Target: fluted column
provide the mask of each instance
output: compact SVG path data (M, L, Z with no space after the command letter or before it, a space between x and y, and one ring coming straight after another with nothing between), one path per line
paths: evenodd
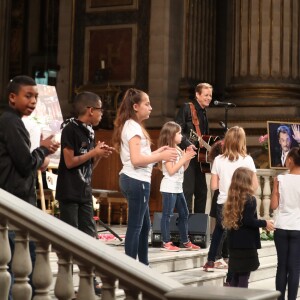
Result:
M184 28L183 51L183 62L181 79L179 85L179 98L177 102L177 106L180 106L189 99L194 98L194 93L195 83L202 82L215 83L216 57L216 0L185 0L184 15Z
M186 24L185 47L185 72L184 77L196 80L204 80L211 83L214 81L215 59L215 49L216 17L215 11L216 7L216 0L188 0L186 3L186 13L185 20Z
M234 99L235 103L242 105L279 105L290 106L300 104L300 68L299 57L300 53L299 32L299 27L300 5L298 0L235 0L230 2L232 6L231 10L233 15L232 38L232 75L228 90L230 99Z

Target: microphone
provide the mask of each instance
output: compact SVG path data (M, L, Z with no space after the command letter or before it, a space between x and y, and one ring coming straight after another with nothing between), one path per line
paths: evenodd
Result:
M226 102L222 102L215 100L214 103L214 105L219 106L234 107L235 107L237 106L233 103Z

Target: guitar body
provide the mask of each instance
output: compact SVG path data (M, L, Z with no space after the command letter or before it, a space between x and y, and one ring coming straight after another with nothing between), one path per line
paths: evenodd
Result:
M198 160L200 164L201 171L204 173L210 173L211 167L211 163L209 162L208 155L208 151L207 147L199 147L198 152ZM201 138L207 145L212 146L213 144L221 139L219 136L202 135Z

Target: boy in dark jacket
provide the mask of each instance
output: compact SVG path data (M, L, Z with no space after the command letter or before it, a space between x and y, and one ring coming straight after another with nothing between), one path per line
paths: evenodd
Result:
M0 187L10 193L33 205L36 205L36 190L35 192L37 170L41 168L45 168L49 162L48 155L53 153L59 148L59 143L53 142L51 136L41 142L39 147L30 152L30 146L31 146L29 133L26 129L22 120L22 116L29 116L35 108L37 103L38 91L35 81L31 77L25 76L17 76L9 82L7 89L8 103L9 105L0 117ZM30 241L30 251L33 264L35 260L34 244ZM14 247L14 233L9 231L9 236L12 252Z

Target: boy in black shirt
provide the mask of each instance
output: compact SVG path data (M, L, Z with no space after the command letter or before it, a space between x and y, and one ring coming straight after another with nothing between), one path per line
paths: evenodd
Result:
M95 168L102 157L108 157L114 149L99 141L95 143L93 126L98 125L103 115L102 102L98 95L90 92L82 92L75 97L74 103L74 107L78 117L67 120L62 124L63 128L61 138L61 156L59 165L56 192L56 199L59 200L60 214L60 219L93 237L96 236L93 214L92 187L91 185L93 168ZM96 293L101 291L95 288Z

